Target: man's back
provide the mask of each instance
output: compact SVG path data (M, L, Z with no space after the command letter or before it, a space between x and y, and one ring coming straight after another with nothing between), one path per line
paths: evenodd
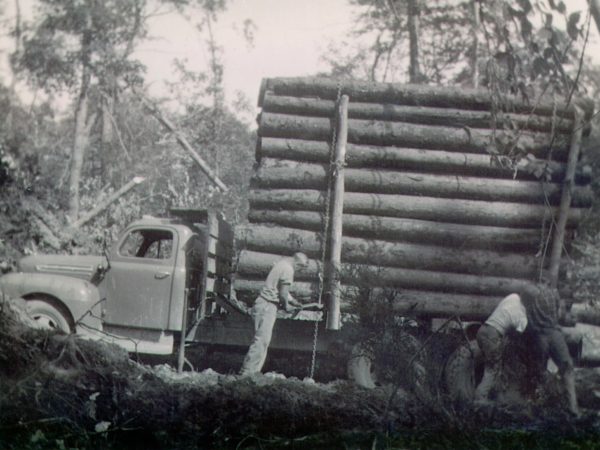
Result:
M260 294L261 297L270 302L279 303L279 290L281 286L285 284L290 285L293 283L294 273L294 269L292 261L288 258L283 258L275 263L268 275Z

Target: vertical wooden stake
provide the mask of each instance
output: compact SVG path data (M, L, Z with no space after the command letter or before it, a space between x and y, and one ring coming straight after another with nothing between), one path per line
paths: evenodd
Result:
M182 316L182 326L179 347L178 355L177 372L182 373L185 360L185 345L187 330L187 314L189 289L185 289L183 309Z
M343 205L345 188L344 181L344 169L348 129L348 107L349 99L348 95L342 95L337 110L337 139L335 145L334 160L332 174L333 179L331 197L330 227L329 242L330 242L327 281L327 290L329 294L326 328L330 330L339 330L341 326L340 313L340 279L342 236L342 227Z
M565 235L565 231L567 219L571 203L572 193L575 180L575 173L581 147L582 129L582 113L576 108L573 134L572 135L567 165L563 186L560 204L550 259L549 275L551 286L557 287L561 258Z

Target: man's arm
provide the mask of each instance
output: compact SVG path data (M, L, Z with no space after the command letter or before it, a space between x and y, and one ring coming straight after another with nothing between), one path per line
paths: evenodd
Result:
M289 292L290 286L289 284L284 284L280 286L279 295L280 303L283 309L289 312L294 308L290 307L302 307L302 304L297 301Z

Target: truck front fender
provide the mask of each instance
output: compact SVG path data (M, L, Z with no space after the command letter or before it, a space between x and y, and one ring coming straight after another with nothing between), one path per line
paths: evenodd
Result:
M51 298L63 305L66 310L71 314L73 320L77 325L78 332L81 324L101 330L102 328L100 319L101 315L100 295L96 286L86 280L52 274L26 273L10 273L0 277L0 295L13 299L22 298Z

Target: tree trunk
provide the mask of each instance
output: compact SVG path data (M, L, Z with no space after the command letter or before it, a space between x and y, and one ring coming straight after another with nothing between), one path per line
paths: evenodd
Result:
M353 264L366 264L425 270L511 277L516 278L534 278L539 271L539 263L533 254L503 253L490 250L466 250L454 248L451 252L447 247L431 245L426 240L418 243L408 243L400 241L388 241L350 237L342 237L341 257L343 262ZM318 258L322 251L322 239L320 233L297 229L259 225L254 224L237 230L238 245L249 250L267 253L284 255L302 251L314 258Z
M89 136L89 130L91 125L88 121L88 94L90 79L89 68L84 68L82 76L82 81L75 116L75 127L71 161L69 188L69 218L72 223L76 221L79 215L80 197L79 191L82 171L84 158Z
M598 33L600 33L600 0L589 0L590 11L591 11L593 17L597 27Z
M474 249L504 251L533 252L538 250L543 237L539 229L513 228L507 228L488 226L464 225L420 220L375 216L369 215L343 214L343 221L344 236L389 240L401 239L406 242L428 242L433 245L441 245L466 249ZM255 223L271 224L318 232L322 230L323 218L322 213L306 211L266 210L250 209L248 216L249 221Z
M352 168L377 168L411 170L427 172L448 173L455 175L473 175L482 177L539 180L535 173L547 175L553 181L560 181L564 178L566 165L559 162L528 158L516 170L507 158L495 158L488 154L479 154L385 146L374 146L347 144L346 166ZM256 151L256 159L260 160L266 157L295 160L305 162L329 163L329 143L324 141L264 137L259 139ZM585 184L590 183L591 173L588 167L578 167L575 181Z
M383 145L392 145L473 153L489 154L491 144L506 137L501 131L435 126L367 120L350 119L349 124L348 142L356 144ZM260 114L259 132L261 137L270 137L291 138L329 141L331 137L331 124L329 119L266 113ZM557 136L553 139L549 134L523 131L519 136L518 143L507 140L507 144L494 149L501 155L510 155L515 152L517 143L520 155L530 153L539 158L546 158L551 147L554 159L565 161L568 153L568 142L564 136Z
M420 73L419 54L419 40L420 10L418 2L420 0L407 0L407 4L408 22L407 20L409 39L409 47L410 51L409 56L409 83L420 83L423 81L421 71Z
M113 148L114 130L114 125L113 123L115 98L116 92L115 88L116 82L114 76L107 76L107 80L105 80L105 91L102 97L101 144L101 168L103 184L114 182L113 178L113 174L115 166L116 155Z
M450 223L476 225L486 225L500 227L522 227L539 229L542 220L550 220L556 208L549 208L544 206L502 202L490 202L470 200L444 199L428 197L376 194L346 193L344 204L345 213L427 220ZM322 192L314 190L255 190L250 192L249 200L251 209L322 211L324 205ZM581 221L582 209L570 208L568 224L575 226Z
M403 290L417 290L434 291L455 294L496 296L501 298L511 293L520 291L531 281L525 280L501 277L481 276L409 269L387 268L365 265L349 265L345 264L342 273L343 286L347 288L352 286L397 288ZM269 272L269 266L264 263L259 266L257 261L251 261L252 258L260 258L260 254L248 251L241 254L240 266L235 280L253 280L264 285L264 280ZM310 286L311 290L318 294L318 279L315 272L311 277L306 276L304 283ZM263 259L269 255L262 255ZM260 267L260 272L255 268ZM251 269L250 264L254 264ZM295 286L299 283L295 282Z
M473 16L472 27L473 43L471 63L472 71L472 84L473 88L479 88L479 42L478 35L480 28L480 11L479 0L471 0Z
M376 103L369 103L350 101L348 111L348 117L354 119L396 121L420 124L489 129L493 127L500 129L508 126L537 131L549 132L554 130L564 133L570 133L574 122L570 119L563 119L556 121L552 117L526 114L518 114L508 113L496 118L488 111L468 110L458 107L448 108L407 105L399 105ZM263 100L262 111L266 112L305 116L329 118L333 115L336 101L310 97L279 96L267 91Z
M540 204L549 203L556 206L561 200L561 184L524 181L480 178L451 175L435 175L419 173L369 169L355 169L347 168L345 172L345 184L348 192L409 195L474 200L497 201ZM325 165L300 163L294 161L263 159L259 168L255 173L254 182L257 187L264 189L312 189L323 190L327 188L328 169ZM594 199L590 186L572 188L573 206L589 207Z
M392 301L392 307L396 314L410 316L441 317L447 317L457 316L464 320L476 320L481 321L487 318L503 297L478 295L456 294L415 290L403 290L396 293ZM264 282L256 280L237 279L233 287L238 293L238 297L245 298L252 300L257 296ZM361 298L359 290L352 286L341 286L342 293L341 312L351 312L355 310L354 304ZM292 287L292 293L300 298L305 298L314 301L318 296L317 284L297 282ZM388 297L390 292L375 288L371 290L371 297L383 296Z
M341 87L342 94L347 94L353 102L379 103L386 104L408 105L490 111L492 107L492 98L488 91L483 89L460 89L437 86L394 84L396 83L376 84L365 81L344 80ZM271 91L277 95L307 97L315 97L331 100L336 100L338 93L338 81L331 78L303 78L271 78L263 80L259 97L259 106L262 106L266 92ZM572 105L568 105L564 102L556 102L544 100L531 104L515 96L506 96L505 103L511 112L528 114L543 115L552 117L556 114L560 117L573 119L575 110ZM586 105L586 114L593 114L593 105Z

